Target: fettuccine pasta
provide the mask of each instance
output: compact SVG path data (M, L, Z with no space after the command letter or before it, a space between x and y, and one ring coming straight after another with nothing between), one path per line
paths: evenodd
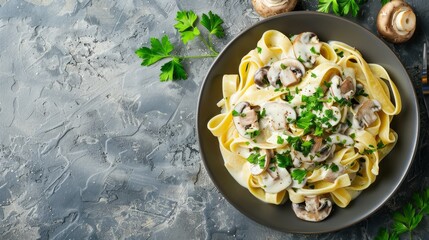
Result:
M356 49L344 43L336 41L321 42L314 33L305 32L289 38L279 31L269 30L264 33L254 49L242 58L237 74L223 75L223 97L218 103L221 113L213 117L208 123L208 128L218 139L225 166L235 180L257 198L270 204L281 204L289 200L293 203L293 209L299 218L309 221L321 221L329 215L333 203L343 209L363 190L369 187L375 180L379 172L379 163L391 150L397 141L398 136L390 126L393 116L401 112L401 98L396 86L384 68L376 64L368 64Z

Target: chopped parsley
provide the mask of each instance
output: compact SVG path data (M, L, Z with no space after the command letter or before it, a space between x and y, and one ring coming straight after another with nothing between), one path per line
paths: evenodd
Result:
M240 116L241 117L246 117L246 114L244 113L240 113L235 110L232 110L232 116L236 117Z
M312 128L315 127L315 121L316 115L309 111L306 112L305 112L297 119L296 123L299 128L304 129L304 132L305 134L311 131Z
M260 166L260 168L264 168L265 164L265 155L261 155L260 153L251 153L247 159L248 162L252 164L256 164Z
M254 138L260 135L261 131L260 133L260 130L252 130L254 129L250 130L251 131L247 130L245 134L250 136L250 138Z
M262 48L258 47L256 47L258 53L261 54L262 50Z
M344 98L338 99L340 98L334 97L335 102L339 103L340 106L352 106L352 102Z
M358 91L357 92L355 95L356 97L359 96L363 96L368 97L368 94L363 90L365 89L361 89Z
M345 57L344 56L344 52L339 50L340 49L335 49L336 54L341 58Z
M362 153L360 154L364 154L367 155L372 154L376 151L385 147L386 145L381 141L378 142L376 148L375 146L370 144L371 145L368 145L369 148L364 149Z
M296 137L288 136L288 138L286 139L291 146L292 147L297 151L302 152L304 156L307 156L310 152L314 144L315 143L313 139L311 139L307 141L303 141L300 137Z
M306 176L307 172L307 170L305 169L294 169L291 174L291 175L294 180L298 181L298 183L302 183Z
M312 78L316 78L317 76L315 73L311 72L311 76Z
M287 151L281 154L277 153L274 158L274 160L277 164L278 167L284 168L291 167L293 166L293 162L292 158L290 154L290 151Z
M277 144L283 144L284 143L284 139L282 137L278 136L277 137Z
M377 145L377 149L381 149L385 147L385 144L381 141L379 141Z
M266 116L266 112L265 108L262 108L262 110L258 112L258 119L261 119L265 117Z
M330 88L332 84L332 82L329 82L325 81L324 84L327 88Z
M311 53L318 55L320 55L320 53L315 50L314 46L313 45L310 49Z
M306 62L305 61L301 56L298 56L297 60L301 62L302 63Z
M329 167L329 170L330 168L332 172L336 172L340 170L339 169L338 165L334 164L336 163L331 163Z
M316 136L322 136L323 132L323 128L318 125L317 124L314 132L315 137Z

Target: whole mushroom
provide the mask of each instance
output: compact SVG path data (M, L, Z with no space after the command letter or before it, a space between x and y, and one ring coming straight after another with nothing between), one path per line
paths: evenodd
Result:
M286 12L292 11L295 7L297 3L297 0L252 0L252 3L257 13L263 17L267 17Z
M382 35L385 39L394 43L401 43L406 41L410 39L414 33L416 26L416 16L413 11L409 4L402 0L393 0L383 6L380 11L377 17L377 29L380 35Z

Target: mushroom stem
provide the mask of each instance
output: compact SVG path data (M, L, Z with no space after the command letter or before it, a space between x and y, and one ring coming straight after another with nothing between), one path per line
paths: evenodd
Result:
M416 22L416 17L413 11L409 9L406 8L399 11L394 19L395 21L395 25L397 29L404 32L408 32L412 30L415 26Z

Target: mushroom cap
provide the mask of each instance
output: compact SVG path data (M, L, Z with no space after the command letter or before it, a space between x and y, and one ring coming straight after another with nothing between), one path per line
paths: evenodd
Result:
M380 11L377 17L377 30L385 39L394 43L401 43L406 41L410 39L414 33L416 25L416 17L411 7L407 3L402 0L393 0L383 6Z
M242 137L247 138L251 138L248 132L251 131L259 130L259 124L257 115L255 111L251 106L249 102L239 102L234 108L234 112L235 110L238 114L237 116L233 116L233 121L236 128L238 132Z
M264 122L264 125L268 125L271 129L276 130L281 130L286 129L288 123L294 120L296 120L296 113L293 107L285 102L279 102L275 101L277 102L267 102L261 107L266 110L265 111L266 115L261 122Z
M303 220L313 222L318 222L326 219L329 215L332 209L332 201L327 198L323 198L317 195L318 196L309 196L305 197L305 203L292 203L292 207L297 217Z
M263 17L267 17L286 12L292 11L295 7L297 3L297 0L252 0L252 3L256 12L261 16Z
M292 180L291 176L286 168L279 167L274 164L270 164L269 168L267 169L262 176L262 182L265 186L264 187L264 191L268 193L277 193L284 190L285 189L291 185L292 181ZM274 171L270 169L271 167L275 167Z
M272 157L272 150L266 149L265 151L264 149L265 155L265 160L264 165L261 169L261 166L258 164L250 164L249 169L252 175L256 176L262 174L267 169L270 164L270 161Z
M267 77L267 74L270 68L270 66L266 66L262 67L255 73L254 78L254 82L257 86L259 88L264 88L269 86L270 84Z
M305 72L305 68L303 64L299 61L295 59L289 58L285 58L280 60L273 63L267 73L268 80L272 86L277 88L282 86L286 86L285 87L299 83L300 79L301 79ZM280 80L281 86L279 83Z
M315 33L311 32L303 32L295 37L293 41L293 47L295 55L298 60L302 61L304 66L307 68L312 68L314 63L315 63L316 59L320 54L320 50L322 45L319 40L318 36Z
M361 103L360 104L357 108L356 114L355 115L352 121L354 128L361 129L361 128L370 126L373 122L377 120L377 115L374 113L381 110L381 106L380 103L376 100L367 99Z

